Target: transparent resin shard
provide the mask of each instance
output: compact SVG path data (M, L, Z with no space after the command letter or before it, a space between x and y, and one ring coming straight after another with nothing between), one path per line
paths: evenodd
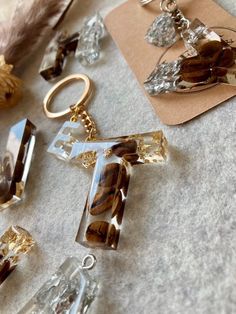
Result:
M148 43L155 45L159 47L169 47L173 45L179 38L179 34L177 32L174 20L171 16L171 15L167 13L163 13L156 18L148 30L146 35L145 38Z
M34 245L35 243L31 235L24 229L18 226L11 226L0 238L0 285L7 278L16 267L23 255L28 253Z
M26 119L19 122L11 128L6 148L6 152L4 156L0 162L0 210L3 210L12 205L22 200L24 193L25 186L29 171L34 149L35 143L35 135L36 127L28 120Z
M202 23L196 19L190 25L189 29L182 33L185 44L188 50L175 61L169 63L165 62L157 65L156 67L144 84L146 91L151 95L156 95L169 92L193 91L219 83L228 84L236 87L236 48L232 47L226 42L216 33L210 29L209 29Z
M63 32L56 32L55 36L52 39L46 49L39 71L40 75L46 80L48 81L53 79L60 75L64 69L66 58L69 54L75 52L78 42L79 33L76 33L69 37Z
M83 27L80 31L80 36L77 48L75 53L75 57L78 58L79 62L84 65L90 65L94 63L99 59L100 55L101 48L100 47L100 39L104 36L105 30L105 28L102 17L97 12L97 14L91 17L87 20L85 22Z
M40 289L18 314L85 314L96 296L98 287L97 282L91 278L87 271L81 267L78 259L74 257L70 257L63 263L59 269Z

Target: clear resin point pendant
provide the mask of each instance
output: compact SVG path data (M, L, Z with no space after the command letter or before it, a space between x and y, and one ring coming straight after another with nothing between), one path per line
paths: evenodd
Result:
M25 186L29 171L33 154L35 143L35 134L36 128L28 119L24 119L13 126L10 130L9 137L7 143L5 155L0 160L0 211L5 209L10 206L22 200L24 193Z
M108 249L117 249L128 190L132 167L136 165L155 163L159 163L165 161L167 157L167 141L164 136L162 131L105 139L99 139L88 141L82 141L77 137L77 133L81 128L79 123L66 122L48 150L58 157L87 167L95 165L92 181L84 211L77 236L76 241L86 247Z
M98 288L98 284L90 275L87 270L92 268L94 266L88 267L84 266L76 257L68 257L65 261L59 268L58 270L40 289L18 314L86 314L96 296Z
M0 238L0 285L7 278L16 267L22 257L22 255L27 254L31 250L35 243L32 237L29 232L22 228L18 226L11 226Z

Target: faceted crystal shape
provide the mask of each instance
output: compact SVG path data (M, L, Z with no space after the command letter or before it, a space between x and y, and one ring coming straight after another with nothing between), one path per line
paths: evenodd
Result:
M102 37L103 37L105 32L105 28L102 17L98 13L87 20L86 20L83 27L80 32L80 36L77 48L75 54L81 64L86 65L90 65L94 63L99 59L100 55L100 46L99 42Z
M22 255L28 253L34 245L35 243L31 235L24 229L18 226L11 226L0 238L0 284L6 279L15 268L20 260Z
M0 210L6 209L8 207L18 202L22 199L24 192L26 182L29 171L34 149L35 143L35 133L36 127L28 120L26 119L19 122L11 128L4 157L0 161Z
M175 22L174 21L170 14L166 13L163 13L156 18L148 30L146 35L145 38L146 39L148 43L161 47L168 47L172 45L178 40L179 36L176 30Z
M56 32L55 36L52 39L46 49L39 71L40 75L46 80L51 80L60 75L64 69L65 63L65 59L68 54L75 51L78 43L78 38L79 34L77 33L69 37L63 32Z
M18 314L64 314L68 313L75 314L85 314L96 296L98 288L97 282L91 278L87 271L81 267L78 259L74 257L70 257L61 265L59 269L40 289Z
M157 66L146 81L145 80L144 86L145 90L151 95L155 95L164 93L168 92L172 92L177 90L177 84L180 77L181 60L177 60L172 62L168 63L165 62Z

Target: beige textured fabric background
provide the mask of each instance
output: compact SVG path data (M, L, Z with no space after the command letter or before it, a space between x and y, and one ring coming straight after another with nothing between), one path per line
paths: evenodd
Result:
M96 119L102 136L112 136L163 129L171 145L169 163L165 166L142 166L136 167L132 178L118 252L95 251L98 262L93 274L101 283L99 294L91 309L92 314L121 314L125 313L152 314L203 314L227 314L236 313L236 188L235 99L230 100L187 124L177 127L168 127L161 124L142 92L132 73L111 39L107 37L103 44L104 57L99 64L88 69L82 68L75 59L70 61L63 76L72 73L84 72L91 76L96 86L95 96L90 105L90 110ZM91 177L91 173L56 160L45 151L63 122L47 120L42 111L42 100L51 85L40 78L37 72L44 48L43 46L34 57L30 59L22 74L25 84L25 95L20 105L14 109L0 113L0 149L3 153L7 138L9 127L26 116L37 125L38 130L35 154L27 187L26 200L18 207L1 212L0 227L1 234L10 224L17 224L28 229L37 241L37 247L23 261L0 288L0 314L15 314L34 294L49 277L70 254L81 258L89 251L73 241L79 225ZM123 0L81 0L76 2L74 9L69 15L65 27L70 31L78 29L84 17L98 10L104 15ZM58 99L58 106L69 105L76 99L78 91L74 87L65 91ZM217 2L236 16L236 0L218 0ZM9 3L0 1L1 8Z

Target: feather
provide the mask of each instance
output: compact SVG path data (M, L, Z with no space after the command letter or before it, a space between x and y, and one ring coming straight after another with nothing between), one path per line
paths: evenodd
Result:
M20 0L18 3L12 18L9 23L4 23L0 24L0 54L3 54L7 63L12 64L16 67L22 64L25 59L38 47L43 38L49 34L51 30L55 27L64 15L74 0L35 0L30 6L28 1L24 1Z

